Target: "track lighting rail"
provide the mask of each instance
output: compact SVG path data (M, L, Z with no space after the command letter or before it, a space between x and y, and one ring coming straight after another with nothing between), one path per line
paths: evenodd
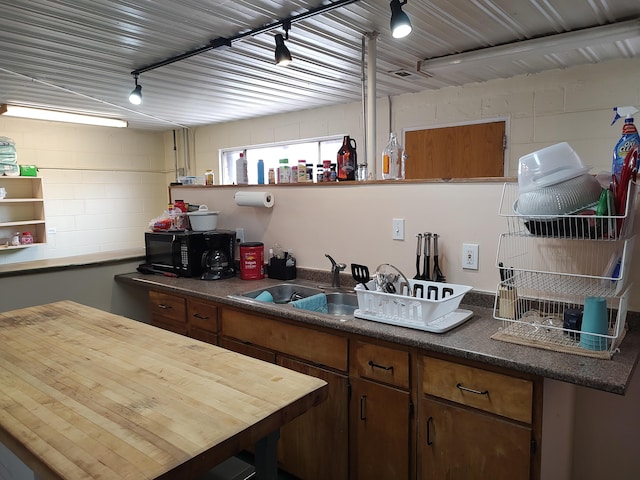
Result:
M229 38L219 37L210 41L207 45L166 59L135 70L131 72L134 77L146 72L192 57L211 50L223 47L231 47L232 43L236 42L244 38L267 32L287 24L290 25L294 23L356 2L360 0L339 0L325 5L322 5L302 13L246 32L241 33Z

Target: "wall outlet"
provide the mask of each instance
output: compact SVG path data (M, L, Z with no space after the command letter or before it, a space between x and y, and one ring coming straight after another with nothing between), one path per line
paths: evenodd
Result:
M404 240L404 219L392 219L392 239L395 240Z
M479 248L478 244L463 244L462 253L462 268L465 269L478 270L478 254Z
M236 228L236 242L239 243L244 243L245 241L245 237L244 228Z

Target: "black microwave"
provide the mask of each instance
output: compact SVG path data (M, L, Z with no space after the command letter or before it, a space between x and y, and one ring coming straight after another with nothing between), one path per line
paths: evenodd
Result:
M206 249L205 245L204 232L182 231L184 232L145 232L145 244L146 266L154 270L171 273L181 277L193 277L200 276L202 272L202 257Z

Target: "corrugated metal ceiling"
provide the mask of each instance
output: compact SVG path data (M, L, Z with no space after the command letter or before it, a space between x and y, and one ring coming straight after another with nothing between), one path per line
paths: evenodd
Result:
M213 50L142 74L139 80L143 88L143 105L133 107L127 98L135 83L129 72L202 46L217 37L231 37L332 2L319 0L178 0L168 1L120 0L34 0L18 2L2 2L2 27L0 34L0 103L28 104L102 114L128 120L133 128L164 130L181 126L189 127L361 100L361 60L363 35L377 31L377 92L380 97L582 64L640 56L640 29L636 21L634 31L621 40L588 42L578 47L524 51L515 58L477 62L449 63L443 60L438 67L426 68L431 77L418 73L418 64L424 60L640 18L639 0L443 0L425 1L411 0L403 7L413 23L413 32L403 40L392 39L389 30L389 0L363 0L293 24L287 44L295 60L288 68L274 65L274 35L283 31L279 29L235 41L231 48ZM410 72L405 78L391 72Z

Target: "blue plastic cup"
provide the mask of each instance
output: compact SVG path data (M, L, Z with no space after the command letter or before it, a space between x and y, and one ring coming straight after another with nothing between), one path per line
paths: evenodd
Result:
M608 319L606 298L600 297L587 297L585 300L584 309L582 317L582 321L580 341L580 346L586 349L600 351L607 349L607 338L605 337L608 333Z

